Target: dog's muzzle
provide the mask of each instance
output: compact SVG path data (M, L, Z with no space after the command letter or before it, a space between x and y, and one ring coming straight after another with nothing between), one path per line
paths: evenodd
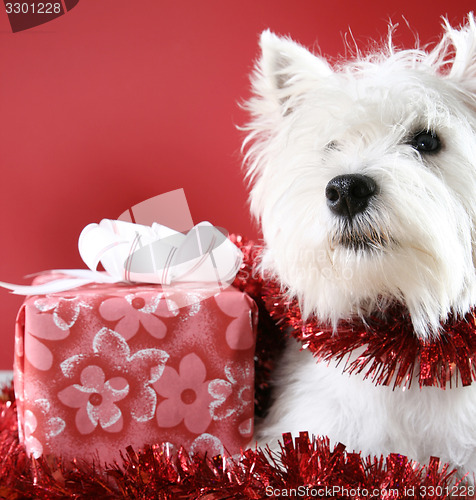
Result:
M367 176L359 174L349 174L334 177L327 185L325 193L328 207L334 214L352 219L357 214L364 211L367 207L371 198L377 193L377 184L373 179Z

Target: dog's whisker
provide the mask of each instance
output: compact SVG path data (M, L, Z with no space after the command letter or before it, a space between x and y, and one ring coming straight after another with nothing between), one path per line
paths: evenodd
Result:
M389 234L387 229L378 225L375 225L368 221L363 223L347 222L342 223L338 229L328 236L328 243L329 247L333 252L340 247L356 250L382 250L387 248L394 241Z

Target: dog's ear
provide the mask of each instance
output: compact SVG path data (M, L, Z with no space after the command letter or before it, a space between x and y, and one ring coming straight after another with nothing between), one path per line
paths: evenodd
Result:
M270 100L280 107L283 115L288 114L292 109L294 99L298 99L322 78L331 75L333 72L330 66L324 59L313 54L300 45L288 38L279 37L267 29L260 36L261 57L258 62L256 76L253 85L255 93L262 98Z
M445 20L445 26L446 32L441 44L446 61L450 60L451 66L449 70L448 77L456 82L472 93L476 94L476 24L474 14L469 13L466 24L459 29L452 28L447 20Z

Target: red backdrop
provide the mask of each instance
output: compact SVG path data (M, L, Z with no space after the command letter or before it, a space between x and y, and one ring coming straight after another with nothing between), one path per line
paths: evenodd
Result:
M333 56L344 53L344 35L350 29L361 47L386 35L388 19L401 24L395 40L404 46L414 45L414 34L406 26L404 18L424 43L434 41L439 34L442 14L458 25L474 4L474 0L430 0L390 2L356 2L352 0L229 0L82 0L67 14L35 28L13 33L2 4L0 15L0 134L1 202L0 220L1 242L0 280L23 283L22 276L45 269L83 267L77 251L77 237L85 224L120 215L128 207L160 193L184 187L195 223L206 219L231 231L256 237L259 233L248 217L247 196L240 169L240 144L243 136L235 127L246 120L237 103L249 95L248 75L257 52L258 33L269 27L280 34L290 34L308 47L318 43L323 53ZM0 369L10 369L13 358L13 328L16 311L23 300L0 289Z

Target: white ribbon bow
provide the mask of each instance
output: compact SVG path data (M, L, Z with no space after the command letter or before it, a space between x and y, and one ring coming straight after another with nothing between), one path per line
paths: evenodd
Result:
M221 231L208 222L202 222L193 227L186 235L156 223L148 226L117 220L104 219L98 224L90 224L83 229L78 244L80 255L90 270L56 270L71 277L37 285L29 286L16 285L0 282L0 286L10 289L14 294L29 295L51 293L68 290L91 282L112 283L123 281L169 285L183 284L187 282L204 284L220 289L227 288L233 281L242 261L242 253ZM106 272L96 271L100 262Z

